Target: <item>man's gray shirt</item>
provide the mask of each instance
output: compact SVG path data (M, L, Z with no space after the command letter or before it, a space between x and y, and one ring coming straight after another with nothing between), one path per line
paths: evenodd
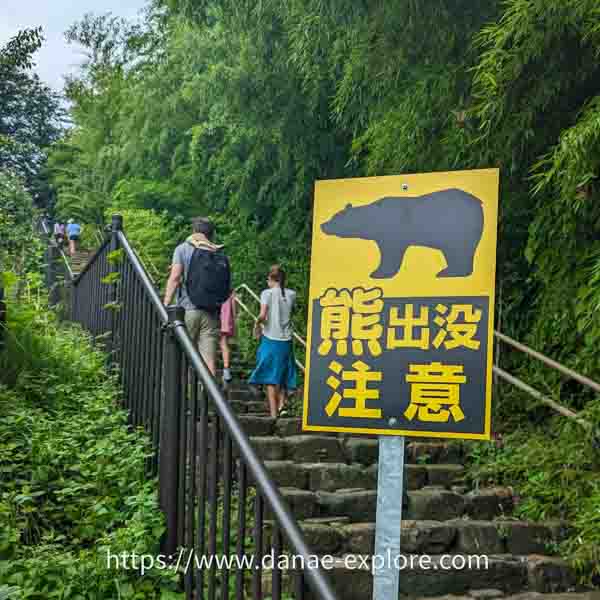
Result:
M183 279L177 291L177 306L184 308L186 310L197 310L196 308L189 298L187 292L186 282L187 280L189 267L195 248L190 242L184 242L176 247L173 256L172 265L182 265L184 268Z

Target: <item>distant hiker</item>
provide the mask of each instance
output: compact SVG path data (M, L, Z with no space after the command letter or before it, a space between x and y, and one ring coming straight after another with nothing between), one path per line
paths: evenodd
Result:
M72 257L76 253L82 229L82 227L73 220L75 219L68 219L66 230L69 242L69 253Z
M223 362L223 381L226 385L232 381L232 376L230 370L230 350L228 340L235 336L235 322L236 318L235 295L233 292L222 306L220 314L220 344Z
M222 251L223 247L213 243L214 226L208 219L197 217L192 220L193 234L175 249L163 304L169 306L177 290L177 305L185 309L185 324L191 337L212 374L216 374L216 353L220 332L219 319L221 307L231 294L231 275L229 261Z
M61 248L64 244L65 237L66 231L65 224L61 222L56 222L54 225L54 229L53 231L56 244Z
M296 389L296 368L293 352L291 315L296 297L296 292L285 287L286 276L284 270L277 264L270 268L267 279L268 288L263 291L260 298L261 308L254 332L260 336L261 341L257 354L257 365L250 378L250 384L266 385L270 413L273 418L282 415L287 399L287 393Z

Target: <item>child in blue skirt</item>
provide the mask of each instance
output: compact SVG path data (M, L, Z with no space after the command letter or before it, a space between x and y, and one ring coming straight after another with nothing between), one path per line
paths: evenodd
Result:
M287 393L296 389L296 367L293 354L291 314L293 309L296 297L296 292L285 287L286 274L279 265L275 265L270 268L267 280L268 288L261 293L261 311L256 323L255 334L262 336L257 354L257 365L250 378L250 384L266 385L270 414L274 419L283 411L287 398Z

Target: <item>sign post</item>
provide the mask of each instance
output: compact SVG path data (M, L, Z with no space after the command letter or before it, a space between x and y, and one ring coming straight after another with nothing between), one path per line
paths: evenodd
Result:
M397 594L399 574L393 565L400 552L404 436L486 440L490 438L496 236L499 173L497 169L323 181L316 183L315 194L303 430L380 435L376 554L385 561L384 568L375 570L374 599L388 599Z
M405 440L404 436L391 437L380 436L379 443L378 485L375 542L375 555L383 558L383 564L374 572L373 593L373 600L388 600L392 598L398 598L399 590L399 572L392 558L400 555L403 486L404 456Z

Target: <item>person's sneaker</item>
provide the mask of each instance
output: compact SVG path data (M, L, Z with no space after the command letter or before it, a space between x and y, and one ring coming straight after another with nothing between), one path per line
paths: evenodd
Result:
M223 370L223 382L226 384L230 383L232 380L232 376L230 370L231 369L225 368Z

